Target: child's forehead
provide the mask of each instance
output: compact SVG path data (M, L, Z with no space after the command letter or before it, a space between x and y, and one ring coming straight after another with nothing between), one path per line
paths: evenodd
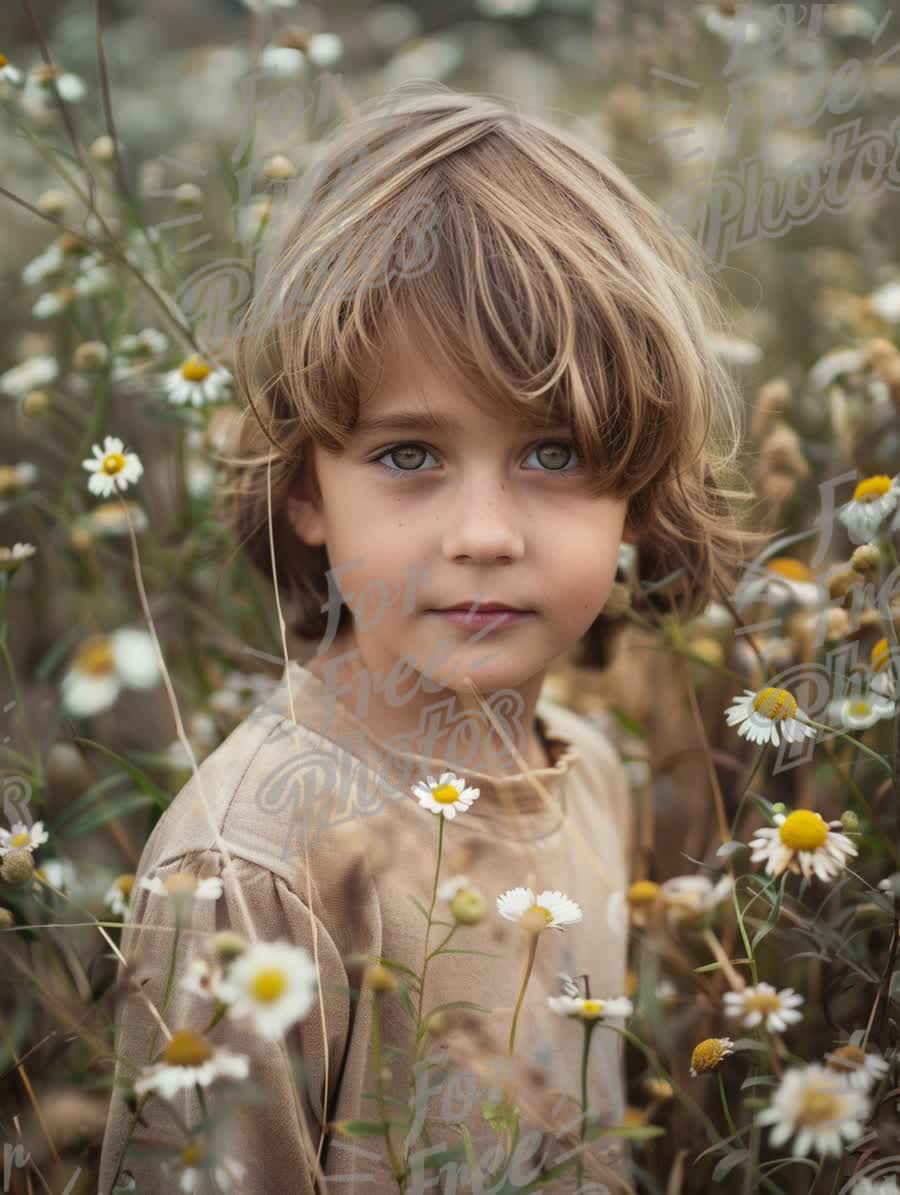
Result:
M500 401L490 380L474 371L467 372L453 363L435 342L407 327L385 341L380 351L360 373L359 407L354 430L367 431L391 417L397 430L417 430L411 415L421 420L423 426L429 422L434 430L453 430L478 412L503 424L516 423L523 427L569 426L571 417L564 404L547 398L526 404L524 400L512 407L508 401Z

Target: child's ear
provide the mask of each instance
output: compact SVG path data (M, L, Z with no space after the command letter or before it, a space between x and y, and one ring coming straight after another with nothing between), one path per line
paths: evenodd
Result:
M320 491L314 476L310 476L311 470L304 468L303 473L291 486L285 506L287 520L299 539L308 546L315 547L323 545L326 541Z

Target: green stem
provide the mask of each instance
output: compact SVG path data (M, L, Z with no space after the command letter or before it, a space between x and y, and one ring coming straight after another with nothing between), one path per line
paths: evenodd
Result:
M736 1136L737 1130L734 1124L729 1108L723 1079L721 1071L717 1071L717 1077L720 1097L726 1124L731 1135Z
M592 1031L596 1025L597 1021L585 1021L581 1065L581 1104L580 1147L577 1165L577 1172L576 1190L580 1190L583 1182L583 1154L586 1130L588 1104L587 1089L587 1073Z
M539 934L530 931L530 940L528 950L528 955L518 998L515 1008L511 1026L508 1049L509 1055L513 1056L517 1023L521 1007L534 962Z
M405 1170L396 1154L391 1136L390 1126L385 1108L384 1083L382 1068L382 1058L380 1017L382 992L375 991L373 995L372 1030L372 1044L376 1086L377 1103L388 1152L394 1174L401 1192L405 1190Z

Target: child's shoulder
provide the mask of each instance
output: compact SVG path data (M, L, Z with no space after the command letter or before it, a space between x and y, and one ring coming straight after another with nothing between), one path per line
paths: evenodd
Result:
M257 706L198 766L159 819L144 848L139 865L139 875L186 856L220 850L223 838L230 853L275 873L292 883L297 879L296 848L297 837L311 813L307 781L315 774L316 804L336 799L341 785L342 749L284 714L282 709L268 702Z
M624 769L614 740L597 719L584 715L543 696L538 703L537 711L550 732L572 742L581 761L589 768L600 764L605 770L624 774Z

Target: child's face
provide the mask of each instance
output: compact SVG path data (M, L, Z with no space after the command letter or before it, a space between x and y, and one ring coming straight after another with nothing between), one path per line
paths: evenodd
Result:
M442 375L408 339L386 357L377 388L366 387L353 437L338 455L314 446L313 460L321 501L308 486L298 488L288 503L288 516L297 535L310 546L326 545L331 566L354 619L354 639L366 668L384 675L404 657L429 678L461 691L467 673L483 693L518 685L540 673L585 633L605 603L614 578L627 505L623 498L590 495L586 474L574 471L581 463L565 425L538 430L479 410L458 383ZM483 634L477 626L460 626L434 610L470 601L501 603L532 612L526 617ZM434 415L454 423L445 429L389 427L366 430L365 421L402 414Z

